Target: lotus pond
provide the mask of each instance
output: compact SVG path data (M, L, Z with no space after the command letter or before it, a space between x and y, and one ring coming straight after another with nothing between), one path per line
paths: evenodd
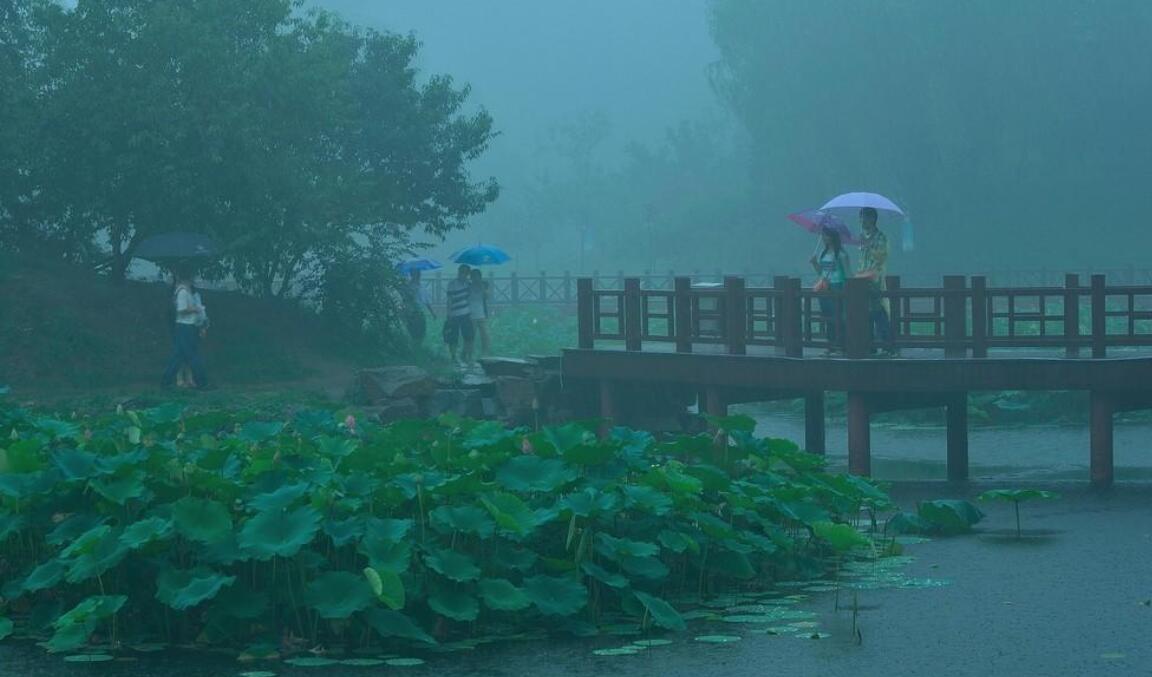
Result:
M464 650L499 640L563 635L624 638L599 648L619 656L660 648L660 631L683 631L692 620L817 640L823 636L811 612L794 607L811 594L882 586L929 587L940 582L901 579L900 543L884 528L892 505L886 493L866 479L825 472L823 461L785 440L755 437L751 419L735 417L716 421L724 433L657 440L643 432L618 428L603 440L579 423L534 432L456 418L374 425L329 410L302 410L280 420L260 420L244 411L194 411L174 404L64 420L0 404L0 639L32 641L73 661L93 662L171 647L225 652L246 660L279 659L296 666L411 666L440 651ZM935 510L974 521L970 506L940 502L918 521L897 513L895 523L929 530ZM729 642L741 637L713 624L703 632L674 634L676 641Z

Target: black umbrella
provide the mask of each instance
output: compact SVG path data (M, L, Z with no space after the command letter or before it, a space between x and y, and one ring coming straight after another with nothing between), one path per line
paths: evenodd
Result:
M174 231L151 236L143 240L134 251L133 256L151 260L196 258L216 256L219 252L219 248L213 239L206 235L198 233Z

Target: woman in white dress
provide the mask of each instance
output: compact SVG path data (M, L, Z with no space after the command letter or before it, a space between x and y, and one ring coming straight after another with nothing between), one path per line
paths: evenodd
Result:
M476 353L476 358L490 354L490 340L487 325L487 321L489 314L489 302L488 283L484 280L482 272L474 267L471 272L471 277L469 301L470 316L479 340L479 347Z

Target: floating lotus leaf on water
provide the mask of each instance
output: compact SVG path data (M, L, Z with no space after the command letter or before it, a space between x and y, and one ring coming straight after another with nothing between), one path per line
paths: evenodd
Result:
M429 644L436 644L435 640L409 617L399 612L373 607L363 612L361 616L379 635L386 638L393 637L412 640Z
M168 648L169 645L157 643L145 643L131 646L130 648L135 651L143 653L153 653L162 651Z
M782 619L777 615L736 614L734 615L722 616L721 621L729 623L770 623L777 622Z
M174 530L173 524L171 520L158 517L149 517L136 522L126 527L120 537L120 542L130 550L135 550L153 541L170 538Z
M224 576L204 567L198 567L191 570L163 570L157 578L157 599L178 611L188 609L216 596L222 588L234 584L236 576Z
M479 614L479 601L472 595L459 589L446 587L435 590L428 597L428 605L437 613L454 620L466 622L475 620Z
M481 571L470 556L450 550L442 549L426 553L423 558L425 563L433 570L452 580L459 582L464 582L477 579L480 575Z
M672 640L656 638L652 639L637 640L632 643L633 645L647 648L670 645L674 643Z
M651 616L656 625L671 630L680 631L685 629L685 623L683 618L672 606L662 599L637 590L634 594Z
M775 583L775 587L788 588L799 588L818 583L818 581L782 581Z
M519 611L531 605L532 601L521 589L516 587L509 581L505 579L484 579L479 582L480 597L484 600L485 605L494 610L503 611Z
M542 614L556 616L566 616L577 612L587 604L588 590L579 580L568 577L558 577L539 575L524 579L524 589L527 595Z
M397 657L399 658L391 658L384 661L388 666L397 667L411 667L425 665L425 660L417 658Z
M291 511L273 510L260 513L248 520L240 530L237 540L242 551L259 560L267 560L274 556L292 557L303 547L312 541L319 529L321 514L308 504Z
M838 585L814 585L803 588L805 591L817 593L832 592L838 589Z
M796 633L794 637L805 639L819 640L820 639L827 639L831 637L829 633L806 631L804 632Z
M64 662L75 663L96 663L113 661L114 657L107 654L77 654L75 655L70 655L63 658Z
M353 658L339 661L341 665L353 667L373 667L383 665L385 664L385 660L376 658Z
M686 620L710 619L714 619L718 618L718 611L702 610L691 610L693 611L682 612L680 616Z
M325 657L308 656L291 658L282 661L286 664L298 667L326 667L339 664L339 660Z
M720 644L737 642L741 640L741 637L732 635L703 635L694 637L694 641L705 643L711 643Z
M593 655L609 657L616 656L637 655L641 650L639 647L629 646L624 647L597 649L592 651Z
M532 455L523 455L509 459L495 470L495 479L500 485L512 491L530 492L534 491L551 492L574 480L578 474L576 470L559 459L547 459Z
M899 587L909 589L916 589L942 587L949 585L950 581L942 579L920 578L910 578L900 582Z
M364 577L348 572L339 571L325 573L308 583L304 590L304 602L317 611L322 618L335 619L347 618L356 612L368 608L373 602L372 590Z
M277 673L269 671L246 671L238 673L238 677L276 677Z
M803 629L804 628L812 628L819 627L819 623L812 621L798 621L800 622L789 623L791 627Z
M233 524L228 509L218 501L202 499L194 497L185 497L172 504L171 509L173 522L178 532L187 539L210 544L221 541L232 534Z

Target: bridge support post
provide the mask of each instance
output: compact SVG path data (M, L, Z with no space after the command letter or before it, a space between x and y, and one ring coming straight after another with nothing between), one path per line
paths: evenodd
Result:
M618 422L618 415L617 388L615 383L603 379L599 384L600 423L598 433L603 440L610 435L612 429Z
M848 392L847 397L847 408L849 473L862 476L870 476L871 472L870 451L870 426L871 404L866 394L858 392Z
M726 417L728 412L727 405L717 387L708 387L704 389L703 397L704 411L707 415L715 417Z
M1116 407L1115 400L1110 394L1093 390L1090 395L1090 477L1093 487L1106 488L1112 485L1114 477L1113 450L1113 420Z
M955 482L967 480L969 473L968 418L967 393L957 393L950 397L946 406L947 438L947 480Z
M822 390L805 394L805 449L810 453L821 455L826 454L825 395Z

